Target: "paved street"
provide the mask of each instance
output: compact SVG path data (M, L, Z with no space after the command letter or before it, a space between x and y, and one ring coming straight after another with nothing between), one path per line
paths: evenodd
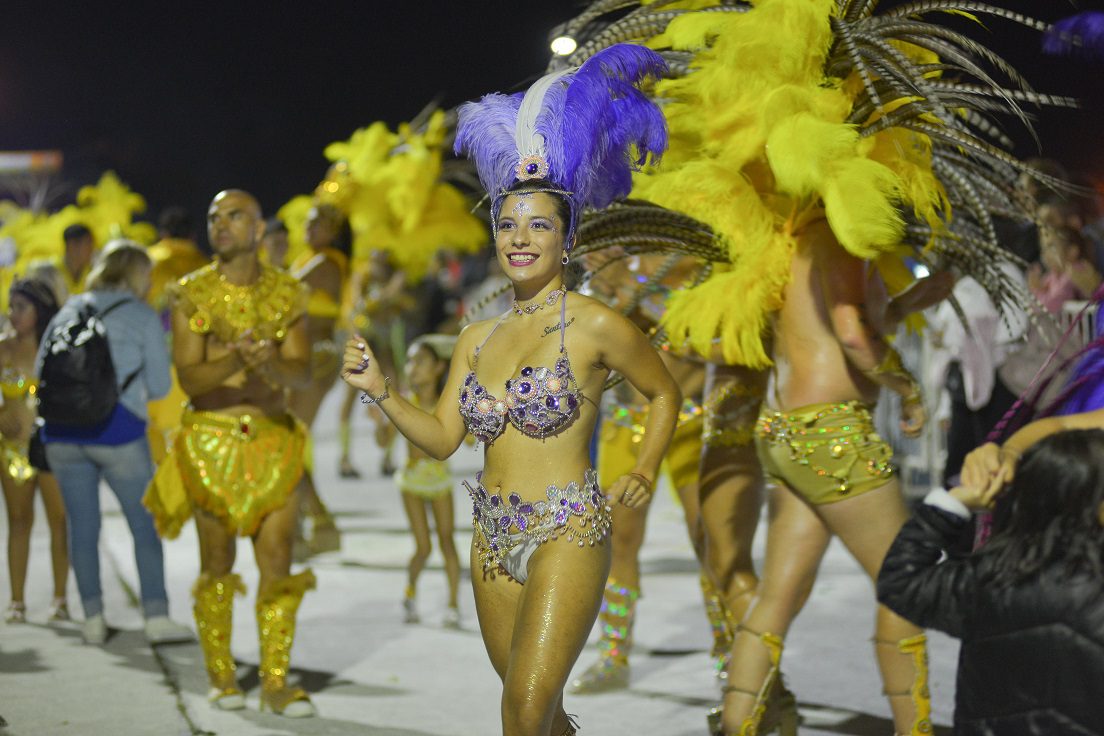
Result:
M498 682L483 651L466 582L461 587L462 630L448 630L439 625L445 610L444 575L436 551L419 585L422 625L403 625L400 606L407 558L413 547L393 482L378 475L379 457L365 419L357 418L356 459L364 480L337 480L336 391L323 407L316 444L318 484L343 533L343 550L310 561L320 584L303 602L291 673L311 693L322 717L298 721L257 713L257 645L252 603L257 581L249 541L239 542L238 568L251 592L236 602L233 648L249 706L243 712L214 712L205 701L206 683L198 644L163 646L154 652L145 644L135 597L137 581L129 535L110 491L102 490L107 511L101 543L107 620L115 631L104 648L81 645L78 624L54 627L44 624L49 596L48 539L41 507L35 527L27 596L30 624L0 626L0 714L9 724L0 733L9 736L90 736L344 734L432 736L491 736L499 733ZM651 514L643 558L645 591L639 609L631 689L617 694L566 698L567 711L578 715L581 735L703 736L704 714L718 696L708 657L709 640L691 551L672 495L661 487ZM791 632L783 662L788 684L800 701L803 734L890 735L893 730L875 668L872 643L873 611L871 586L838 543L833 543L810 601ZM179 539L166 543L167 578L173 618L192 625L190 588L199 568L194 526L189 525ZM957 643L935 633L931 637L932 686L936 724L950 724ZM457 526L464 564L470 535L466 497L457 483ZM480 461L476 451L464 448L452 463L457 479L473 475ZM0 573L0 600L7 601L7 566ZM70 602L79 618L79 597L70 578ZM590 651L579 662L580 671L594 658Z

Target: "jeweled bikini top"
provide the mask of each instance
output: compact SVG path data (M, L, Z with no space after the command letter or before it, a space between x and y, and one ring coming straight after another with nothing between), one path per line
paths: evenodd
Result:
M505 431L507 421L525 435L536 438L543 438L557 433L572 422L582 401L582 395L572 371L564 340L566 328L565 319L567 294L561 299L560 332L560 356L553 367L524 367L516 378L505 382L505 396L500 399L492 395L478 380L475 371L480 351L497 328L511 313L504 315L474 352L472 371L468 374L460 391L459 410L469 432L482 442L491 443Z

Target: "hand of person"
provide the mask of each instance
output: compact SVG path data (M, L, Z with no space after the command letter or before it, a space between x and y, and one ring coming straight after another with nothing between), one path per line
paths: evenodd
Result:
M653 481L640 473L629 473L619 477L610 487L608 491L608 496L610 500L617 502L628 508L635 508L647 504L651 498Z
M358 335L354 335L346 342L345 347L341 374L346 383L355 388L365 392L372 396L376 396L386 390L385 379L380 368L379 362L372 352L366 340Z
M996 495L1002 490L1000 485L988 484L984 486L975 486L959 485L949 491L950 495L961 502L972 511L978 511L992 509Z
M904 291L893 298L891 305L895 316L903 319L913 312L922 311L943 301L949 297L953 291L955 284L954 274L950 271L937 271L927 276L916 280Z
M914 438L919 437L927 421L927 413L921 400L915 399L907 398L902 400L902 404L901 408L902 418L900 422L900 427L903 434L909 438Z
M987 443L968 453L964 460L960 476L963 485L985 489L994 488L999 490L1012 480L1014 476L1015 465L1018 460L1018 455L1012 451L1006 450L994 443Z
M237 352L246 368L254 370L271 362L276 354L276 342L266 339L254 340L250 337L238 343Z

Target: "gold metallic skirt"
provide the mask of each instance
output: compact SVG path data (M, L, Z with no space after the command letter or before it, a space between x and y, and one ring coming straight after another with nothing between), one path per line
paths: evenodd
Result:
M264 517L287 503L302 473L305 436L301 425L290 416L272 417L245 415L238 416L190 409L185 412L171 451L159 467L143 501L152 514L160 534L169 538L176 536L195 506L219 518L228 530L241 536L250 536L255 533Z
M18 483L25 483L33 479L37 472L30 462L28 456L28 447L26 443L19 443L0 436L0 471Z

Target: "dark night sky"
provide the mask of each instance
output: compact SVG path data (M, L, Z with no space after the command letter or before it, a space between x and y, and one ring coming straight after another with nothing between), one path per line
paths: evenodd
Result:
M199 220L211 195L232 185L255 191L269 212L295 194L310 191L326 170L323 147L378 119L394 124L410 118L434 98L447 107L488 91L510 89L540 73L546 63L548 29L577 13L580 3L569 0L421 0L342 2L323 3L121 4L39 2L22 10L8 6L0 33L0 150L58 148L65 153L64 179L75 186L93 181L110 168L148 200L152 214L168 204L185 203ZM1039 128L1046 150L1088 176L1104 180L1103 64L1039 61L1038 36L1001 21L989 21L993 45L1008 55L1040 90L1082 95L1090 110L1043 115ZM1061 0L996 0L1049 20L1077 10ZM1010 127L1015 139L1030 142L1021 129ZM1095 0L1080 8L1104 7Z

